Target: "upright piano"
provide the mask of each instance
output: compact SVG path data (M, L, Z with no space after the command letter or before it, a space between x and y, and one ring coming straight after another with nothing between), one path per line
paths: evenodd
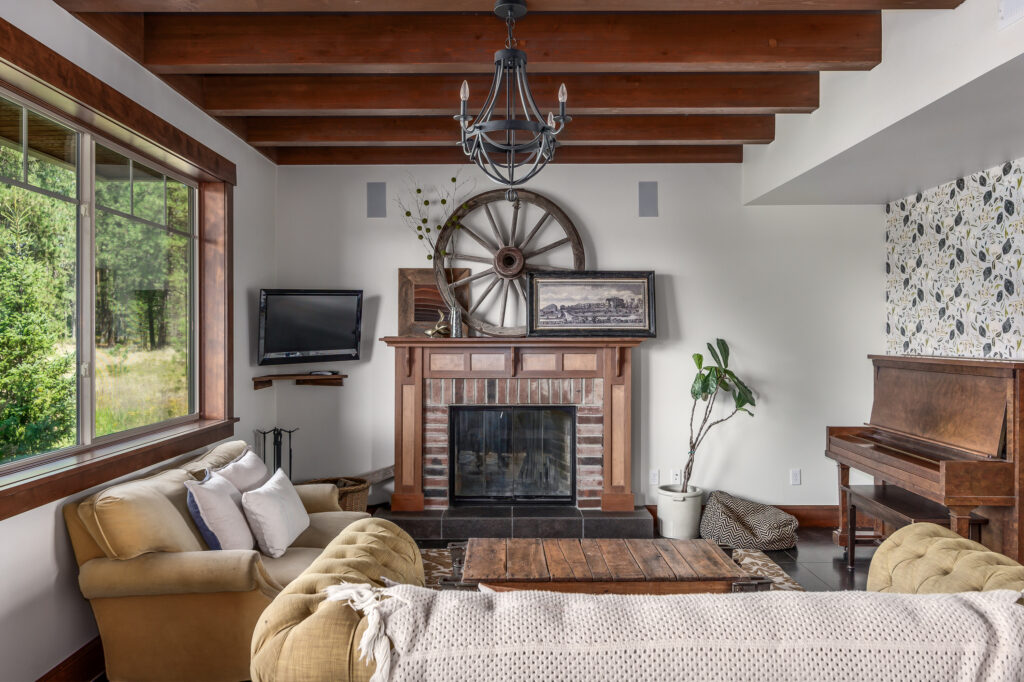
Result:
M851 468L872 475L876 486L894 486L947 507L951 529L967 537L973 514L988 519L980 537L984 545L1019 561L1024 557L1024 526L1020 490L1024 481L1021 402L1024 398L1024 362L916 356L871 356L874 373L874 395L870 422L861 426L828 426L826 456L837 462L840 493L840 524L833 536L837 544L847 545L847 491Z

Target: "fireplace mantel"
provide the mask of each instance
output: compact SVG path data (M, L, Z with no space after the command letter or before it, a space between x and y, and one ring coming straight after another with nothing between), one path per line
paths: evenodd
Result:
M598 489L583 492L593 496L578 499L578 506L599 508L604 511L633 511L634 501L631 484L631 350L646 339L626 337L463 338L385 337L381 340L395 349L395 488L391 503L393 511L417 511L448 506L447 493L425 486L431 479L423 474L426 459L428 469L440 462L447 468L447 431L437 437L425 431L441 422L433 412L442 409L437 405L464 404L581 404L601 416L596 427L600 436L591 447L599 452L600 472Z

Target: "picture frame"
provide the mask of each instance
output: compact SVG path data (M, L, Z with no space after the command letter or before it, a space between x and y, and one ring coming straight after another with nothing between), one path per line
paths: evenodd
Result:
M656 337L655 302L655 273L650 271L552 271L550 272L527 272L527 336L632 337Z
M415 336L422 336L438 323L438 312L443 313L445 320L450 323L450 314L438 288L433 268L398 268L398 293L399 297L398 324L398 336L404 337ZM472 270L466 268L450 268L445 270L450 282L469 276ZM468 287L461 287L456 295L465 310L469 308L469 294ZM463 323L463 336L468 336L468 327Z

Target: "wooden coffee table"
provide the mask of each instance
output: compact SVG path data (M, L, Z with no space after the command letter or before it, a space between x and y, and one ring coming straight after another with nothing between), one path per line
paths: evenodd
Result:
M508 539L472 538L468 543L461 582L480 584L497 591L528 589L598 594L652 594L713 593L765 590L772 584L770 580L749 575L737 566L714 542L704 540L638 539Z

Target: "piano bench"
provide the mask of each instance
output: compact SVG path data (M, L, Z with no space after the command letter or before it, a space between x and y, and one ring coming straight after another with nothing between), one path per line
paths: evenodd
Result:
M840 488L846 493L848 522L846 550L847 566L848 570L854 570L855 548L857 544L878 544L878 538L874 536L869 539L858 539L856 531L856 518L858 510L872 517L899 528L916 523L929 523L949 527L950 511L942 505L893 485L850 485ZM983 517L972 514L970 520L970 540L980 541L980 528L989 522Z

